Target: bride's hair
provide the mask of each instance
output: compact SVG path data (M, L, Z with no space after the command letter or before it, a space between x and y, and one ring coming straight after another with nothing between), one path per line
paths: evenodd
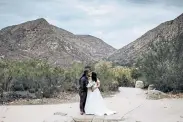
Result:
M97 74L94 72L92 72L92 80L96 82L97 82Z

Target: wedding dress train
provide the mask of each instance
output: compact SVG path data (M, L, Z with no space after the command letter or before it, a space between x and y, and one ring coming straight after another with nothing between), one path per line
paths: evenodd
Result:
M104 115L111 115L116 113L115 111L109 110L106 106L103 98L98 88L96 89L92 92L92 91L88 89L87 97L85 107L85 113L91 115L103 116Z

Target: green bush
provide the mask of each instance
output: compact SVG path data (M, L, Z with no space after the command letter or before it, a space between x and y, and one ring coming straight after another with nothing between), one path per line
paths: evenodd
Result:
M95 71L96 71L101 82L101 91L107 91L111 90L114 91L118 90L119 85L120 86L125 87L133 87L134 85L133 80L131 76L131 71L132 69L130 68L118 66L113 65L111 62L107 62L101 61L102 62L98 62L95 66Z
M42 89L45 86L50 87L51 85L56 86L54 85L59 85L61 82L60 76L61 78L64 74L62 69L55 67L53 68L46 63L46 62L34 60L24 61L13 61L5 60L0 62L1 74L0 76L2 84L3 84L3 90L6 91L29 91L33 89L34 89L34 92L38 91L38 89Z
M133 68L131 72L131 77L136 80L138 80L142 75L138 69L137 68Z
M56 92L65 91L76 91L78 86L78 82L81 75L83 71L83 65L78 63L73 63L71 67L69 68L63 69L59 67L55 67L48 64L44 61L36 60L13 61L9 60L1 60L0 63L0 82L2 85L2 89L7 92L14 91L28 91L31 93L35 93L37 94L42 93L43 97L52 97Z
M163 39L155 43L152 43L150 46L149 52L143 55L143 57L139 62L138 66L139 68L146 78L147 82L150 84L154 84L157 89L165 92L176 91L181 91L183 88L183 62L182 64L183 56L183 35L181 35L176 38L172 40L167 40Z
M135 80L131 77L132 69L132 68L125 67L119 66L118 66L114 68L113 67L112 72L114 75L115 80L118 81L119 85L119 86L124 87L134 87L134 83L133 80Z
M4 60L0 60L0 84L3 91L8 92L25 91L34 94L38 98L47 97L45 98L54 97L60 92L76 92L78 89L79 83L79 79L81 76L83 72L84 65L79 63L74 63L68 68L63 69L59 67L49 65L47 62L39 60L28 60L20 61ZM107 62L101 61L95 64L92 64L93 69L98 75L100 82L101 80L101 85L100 90L104 92L109 91L117 91L119 86L132 86L132 82L133 80L131 76L131 68L114 66L111 62Z
M115 82L113 78L113 74L111 74L110 69L112 68L112 64L109 62L99 61L101 62L96 63L95 66L95 71L98 75L98 77L101 83L100 85L100 89L102 92L109 91L109 89L113 83L114 82ZM114 91L119 89L117 88L118 89L113 89Z

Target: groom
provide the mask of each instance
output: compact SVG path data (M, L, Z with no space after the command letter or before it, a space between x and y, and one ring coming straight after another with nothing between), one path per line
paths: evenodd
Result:
M79 89L80 103L80 113L82 116L85 112L85 109L84 111L87 96L87 90L88 78L91 71L91 67L90 66L86 66L83 74L79 81Z

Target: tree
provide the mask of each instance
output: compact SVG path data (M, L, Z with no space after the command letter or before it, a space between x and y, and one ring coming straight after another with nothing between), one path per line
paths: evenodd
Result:
M149 83L155 84L156 88L165 92L174 91L180 91L183 87L183 62L182 64L183 56L183 35L180 35L172 40L166 40L163 38L160 40L156 42L152 42L149 47L149 51L143 55L142 60L141 58L139 67L141 71L142 71L146 78Z
M138 69L134 68L135 69L132 69L131 73L131 77L136 80L138 80L138 79L141 75L141 74Z

